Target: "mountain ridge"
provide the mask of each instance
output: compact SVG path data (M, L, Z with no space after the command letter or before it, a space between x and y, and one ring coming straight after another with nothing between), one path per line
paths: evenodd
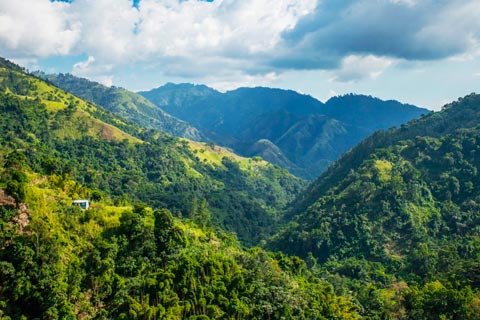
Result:
M74 76L70 74L47 74L40 72L36 72L35 75L84 99L92 102L119 116L146 128L154 129L166 132L176 136L188 138L194 140L203 140L204 138L200 131L189 124L168 114L154 105L142 96L120 87L108 87L96 82L87 79Z
M293 227L286 227L274 242L283 251L304 256L312 251L322 262L334 257L340 259L353 256L392 265L401 261L407 273L417 273L422 277L432 277L431 270L417 270L413 257L415 248L428 246L436 256L440 243L451 241L449 245L462 245L463 241L478 241L478 217L471 213L479 198L477 190L479 161L477 154L480 123L480 95L472 94L444 107L442 111L432 113L398 128L376 133L365 140L341 158L308 187L293 206L293 213L287 216ZM448 268L438 268L443 272L449 272ZM451 221L453 213L457 217ZM441 259L433 255L431 259Z
M8 65L0 65L0 83L3 120L1 129L5 134L2 140L11 150L3 150L8 153L18 149L23 151L32 166L41 166L47 161L49 170L61 176L65 171L87 187L100 190L117 200L127 195L133 200L144 202L153 207L166 207L179 216L191 214L203 200L208 201L214 223L231 232L236 232L240 240L251 244L265 232L272 232L278 218L278 212L304 187L304 182L282 169L262 160L241 157L228 150L209 143L203 143L173 137L165 133L138 126L113 114L99 106L81 99L21 70L13 69Z
M428 110L391 100L385 101L365 95L346 95L328 100L325 104L311 96L288 90L267 87L239 88L222 93L202 85L168 83L167 87L162 86L148 91L138 92L162 109L198 127L213 141L231 148L243 155L255 156L260 154L251 153L256 142L263 139L271 141L294 166L287 166L293 173L301 177L312 179L320 173L333 161L363 138L377 130L401 124L426 112ZM330 119L340 121L333 127L331 121L311 121L322 115ZM297 130L295 134L287 135L289 131L303 126L303 130ZM278 165L287 163L279 159ZM282 145L277 144L282 136ZM362 123L361 118L370 119ZM276 161L273 156L270 161Z
M245 158L212 143L198 142L138 126L0 60L0 318L167 319L418 319L424 320L443 319L477 320L480 313L480 242L479 231L480 96L472 95L446 107L442 113L433 113L395 129L377 132L334 163L306 192L308 209L294 208L290 215L284 215L285 206L300 193L304 184L297 178L257 157ZM282 160L282 152L270 140L260 140L256 146ZM71 204L74 199L91 199L91 208L85 212ZM311 122L324 121L336 125L338 120L311 114ZM302 119L289 135L309 126L309 118ZM306 260L280 252L267 252L264 248L278 249L301 256ZM235 231L242 243L229 231Z

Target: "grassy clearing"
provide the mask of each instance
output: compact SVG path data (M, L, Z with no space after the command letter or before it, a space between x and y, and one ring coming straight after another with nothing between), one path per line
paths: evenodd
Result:
M386 160L376 160L374 164L376 170L377 170L379 177L382 182L386 182L390 181L391 177L391 172L393 168L393 164L390 162Z

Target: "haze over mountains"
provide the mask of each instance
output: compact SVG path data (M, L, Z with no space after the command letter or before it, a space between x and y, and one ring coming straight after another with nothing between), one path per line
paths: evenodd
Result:
M359 95L349 95L332 98L324 104L311 96L300 94L294 91L260 87L254 88L241 88L223 93L217 91L203 85L181 84L170 84L145 92L139 93L167 112L198 127L202 132L215 142L229 147L243 155L252 156L258 155L271 162L287 168L293 173L305 178L314 178L342 154L372 132L405 123L428 112L427 110L395 101L384 101L372 97Z
M425 114L428 110L395 101L384 101L369 96L357 95L349 95L332 98L324 104L311 96L300 94L294 91L259 87L255 88L242 88L222 93L204 85L182 84L174 84L170 83L147 92L134 93L121 88L113 87L109 88L95 82L69 75L43 75L42 76L56 85L83 98L96 103L113 112L140 125L164 131L176 136L185 137L195 140L207 140L229 148L242 155L250 157L259 156L270 162L285 168L299 177L313 179L342 154L374 131L400 125Z
M473 94L397 128L376 132L346 153L305 189L305 182L283 169L258 158L246 158L213 144L175 137L149 126L151 115L161 123L158 113L139 112L136 103L155 111L158 107L133 93L68 76L56 76L77 92L105 105L86 101L39 78L0 58L0 314L13 318L46 318L193 319L455 319L478 320L480 316L480 241L479 220L480 178L480 96ZM271 138L292 130L295 137L323 137L320 131L340 135L338 128L359 134L391 125L390 114L399 121L422 109L390 101L355 95L334 98L324 104L295 92L264 88L245 88L222 94L204 86L171 85L167 108L197 112L200 133L237 142L235 136ZM266 145L283 157L285 145L262 138L255 146ZM210 101L224 102L216 108L206 103L192 108L206 92L216 97ZM91 209L83 211L71 205L73 199L92 199ZM237 114L240 129L232 128ZM351 113L351 104L363 122Z

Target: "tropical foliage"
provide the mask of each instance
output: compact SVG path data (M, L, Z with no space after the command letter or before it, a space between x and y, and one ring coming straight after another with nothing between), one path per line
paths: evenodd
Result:
M392 295L401 297L402 302L394 308L401 307L406 316L413 318L439 319L443 316L452 319L477 319L480 315L476 306L479 297L480 225L479 205L480 133L480 95L470 95L446 107L441 112L432 114L398 129L378 133L355 148L322 176L297 201L292 213L286 216L293 219L271 242L270 247L304 257L311 255L322 264L326 272L346 277L361 299L371 303L369 295ZM385 306L373 304L377 317ZM423 301L423 299L442 299L442 303L433 301Z
M480 164L480 96L472 95L400 128L378 133L367 139L339 160L304 192L302 181L259 158L244 158L213 144L181 139L136 125L27 73L6 60L0 61L0 319L380 319L480 319L480 194L479 168ZM74 199L91 199L91 209L82 211L71 203Z

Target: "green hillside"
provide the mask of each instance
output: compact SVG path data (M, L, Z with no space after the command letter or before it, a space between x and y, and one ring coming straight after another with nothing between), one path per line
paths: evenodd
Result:
M304 183L284 170L262 161L239 157L223 149L184 140L179 140L163 133L137 127L95 106L23 72L6 66L2 68L0 103L2 118L0 129L2 133L0 153L5 157L10 156L25 158L24 162L36 172L50 175L69 176L92 189L99 190L100 196L111 196L118 204L127 199L141 201L156 208L163 207L169 208L175 215L187 217L195 216L200 205L206 200L211 214L211 219L201 223L215 225L236 233L244 243L251 244L273 231L280 210L301 191ZM128 134L111 124L117 124L132 134Z
M377 133L346 154L303 193L304 182L258 157L246 158L213 144L193 141L138 126L29 74L6 60L0 61L0 319L378 319L480 319L480 239L479 220L480 96L472 95L400 128ZM282 158L277 148L264 140L256 148ZM91 209L83 211L71 204L75 199L91 199ZM291 134L310 129L310 121L303 121ZM273 253L254 246L259 244L277 252Z
M308 179L314 179L334 161L374 131L400 125L412 119L417 119L428 110L391 100L385 101L369 96L351 94L332 98L324 104L311 96L293 91L262 87L248 88L240 88L223 93L203 85L169 83L164 86L140 93L159 107L169 113L196 126L212 141L231 148L237 153L248 156L262 156L268 161L284 167L297 176Z
M20 103L42 105L40 112L44 112L54 115L49 124L49 128L53 131L53 135L57 138L64 139L78 139L82 137L100 138L105 140L118 141L126 140L131 143L138 143L142 141L122 131L115 126L121 127L128 126L120 119L112 116L103 110L90 103L84 101L35 77L25 74L24 71L17 67L13 67L4 61L0 61L0 89L2 92L2 98L18 101ZM48 128L41 128L44 130Z
M298 179L260 159L242 158L225 149L213 145L175 139L160 132L141 130L88 103L45 83L6 61L2 62L0 108L0 319L282 319L359 319L358 307L350 296L335 295L332 286L312 272L302 260L264 251L258 248L244 250L235 236L218 228L218 224L234 229L240 221L245 230L236 230L247 241L268 231L278 210L297 192L302 184ZM83 211L71 204L74 199L92 199L90 210ZM133 136L97 118L98 114L108 121L121 123ZM176 218L168 208L185 218Z
M270 248L307 258L311 253L329 273L348 278L348 285L354 288L363 304L372 302L371 297L362 296L365 286L370 287L371 295L378 295L377 308L370 311L369 316L379 316L391 307L380 299L388 288L388 294L399 296L396 308L403 308L409 319L476 319L480 316L478 305L462 306L459 300L463 294L473 298L471 303L478 304L480 283L480 177L480 95L473 94L444 107L441 112L433 113L400 128L378 133L367 139L342 158L324 174L299 198L293 211L288 217L292 219L270 243ZM426 295L435 295L434 291L444 291L443 303L435 306L435 310L417 313L409 311L409 286L418 286L425 285L424 290L432 290Z
M138 125L146 128L160 130L176 136L197 140L201 140L203 136L198 130L187 123L174 117L169 115L139 94L117 87L107 87L99 83L91 81L68 74L46 74L39 72L36 75L73 94L87 101L90 101L115 114Z
M266 252L260 249L242 250L234 237L224 232L216 233L209 227L200 228L191 221L175 219L167 209L153 210L145 206L115 205L106 197L93 203L91 210L83 211L71 205L72 200L95 192L69 178L52 175L40 175L10 158L2 161L1 182L12 197L0 190L0 319L256 319L279 318L312 319L358 319L358 308L349 298L335 295L332 286L314 275L300 259Z

